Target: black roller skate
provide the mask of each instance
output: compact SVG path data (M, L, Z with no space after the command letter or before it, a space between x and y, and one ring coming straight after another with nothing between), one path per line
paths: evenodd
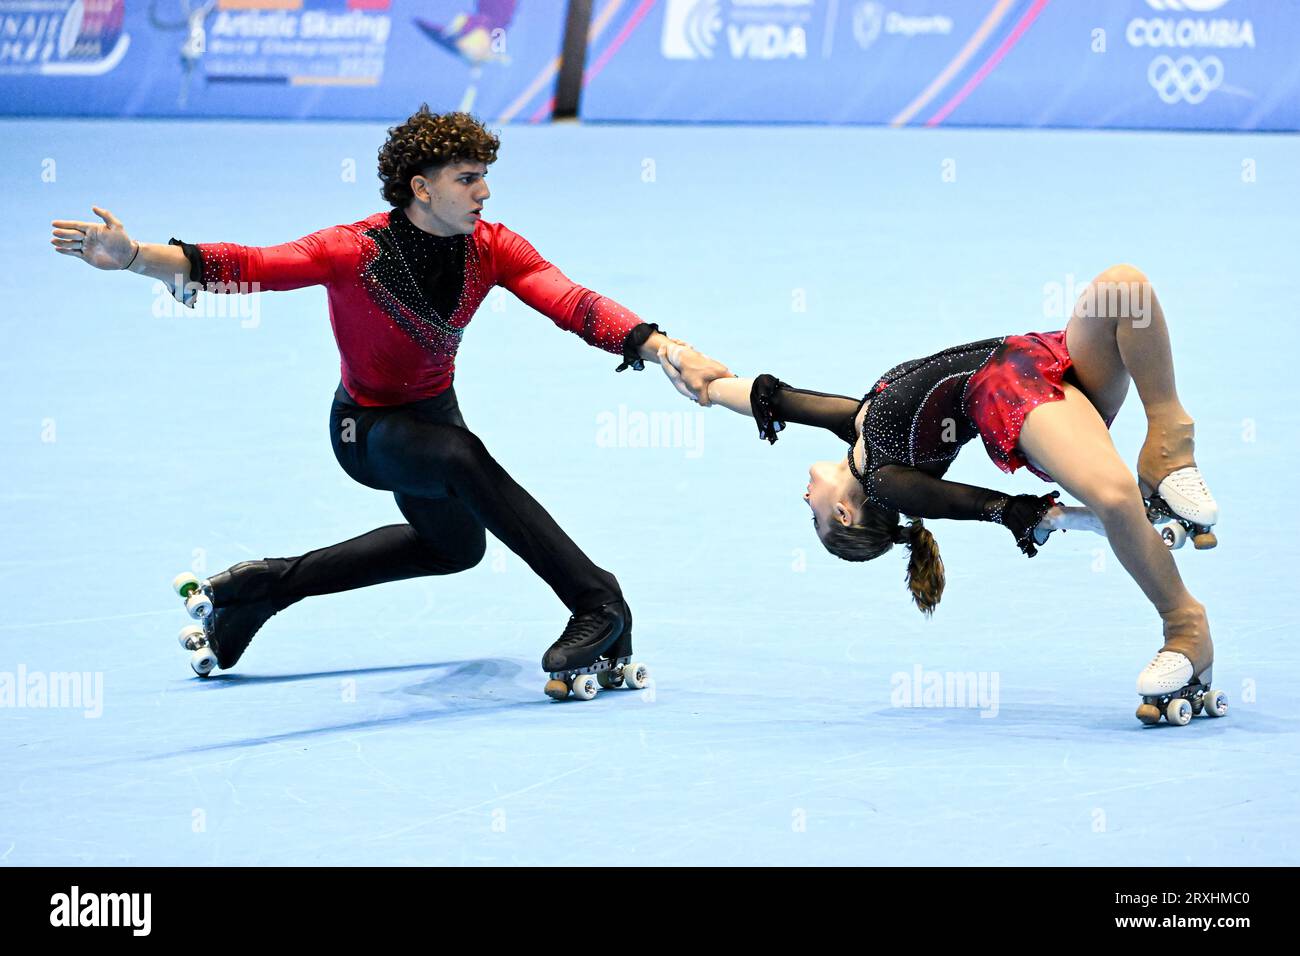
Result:
M632 661L632 619L630 610L624 601L606 603L596 609L571 616L561 637L548 649L542 660L542 667L551 675L544 692L555 700L563 700L571 693L579 699L589 700L595 697L599 688L644 688L650 680L646 664Z
M272 598L268 596L276 571L273 560L242 562L203 581L190 572L179 574L172 582L173 590L185 600L186 611L201 624L186 625L178 637L180 645L191 652L191 667L200 677L206 677L217 667L227 671L235 665L263 624L281 610L294 603L296 599Z

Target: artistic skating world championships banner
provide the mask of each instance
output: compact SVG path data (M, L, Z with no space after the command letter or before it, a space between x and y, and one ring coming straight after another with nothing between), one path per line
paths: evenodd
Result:
M495 122L549 119L567 4L557 0L149 0L0 0L0 114L219 117L405 118L424 100L436 111L463 108Z
M586 119L657 121L797 121L907 125L989 125L1262 130L1300 130L1300 2L1296 0L596 0L581 112Z

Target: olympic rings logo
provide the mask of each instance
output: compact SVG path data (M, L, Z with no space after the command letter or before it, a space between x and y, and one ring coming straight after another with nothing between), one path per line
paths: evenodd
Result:
M1181 101L1194 105L1200 103L1221 84L1224 73L1223 63L1216 56L1208 56L1198 61L1189 55L1174 59L1166 55L1160 55L1152 60L1148 69L1148 81L1163 101L1171 105Z

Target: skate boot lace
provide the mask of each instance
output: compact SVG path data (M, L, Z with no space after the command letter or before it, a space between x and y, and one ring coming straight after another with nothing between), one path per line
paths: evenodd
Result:
M1208 526L1214 525L1218 520L1219 512L1217 503L1209 490L1199 469L1194 465L1175 470L1162 480L1156 492L1163 500L1166 507L1173 514L1190 521Z
M1198 468L1192 466L1176 470L1165 479L1171 485L1181 493L1190 497L1201 496L1207 499L1211 498L1209 490Z
M586 643L590 637L600 630L604 622L593 614L571 615L562 636L556 641L555 646L562 647L570 647Z
M1173 668L1181 667L1187 660L1186 656L1178 652L1170 651L1160 651L1153 659L1146 669L1149 670L1165 670Z

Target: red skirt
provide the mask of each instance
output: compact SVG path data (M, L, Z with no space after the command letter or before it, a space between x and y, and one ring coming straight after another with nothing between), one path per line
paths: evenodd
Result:
M965 396L966 410L978 429L988 455L999 468L1009 474L1024 466L1045 481L1052 481L1051 477L1033 466L1018 448L1020 432L1027 414L1038 405L1065 398L1062 383L1073 363L1067 347L1065 331L1008 336L1002 345L969 380Z

